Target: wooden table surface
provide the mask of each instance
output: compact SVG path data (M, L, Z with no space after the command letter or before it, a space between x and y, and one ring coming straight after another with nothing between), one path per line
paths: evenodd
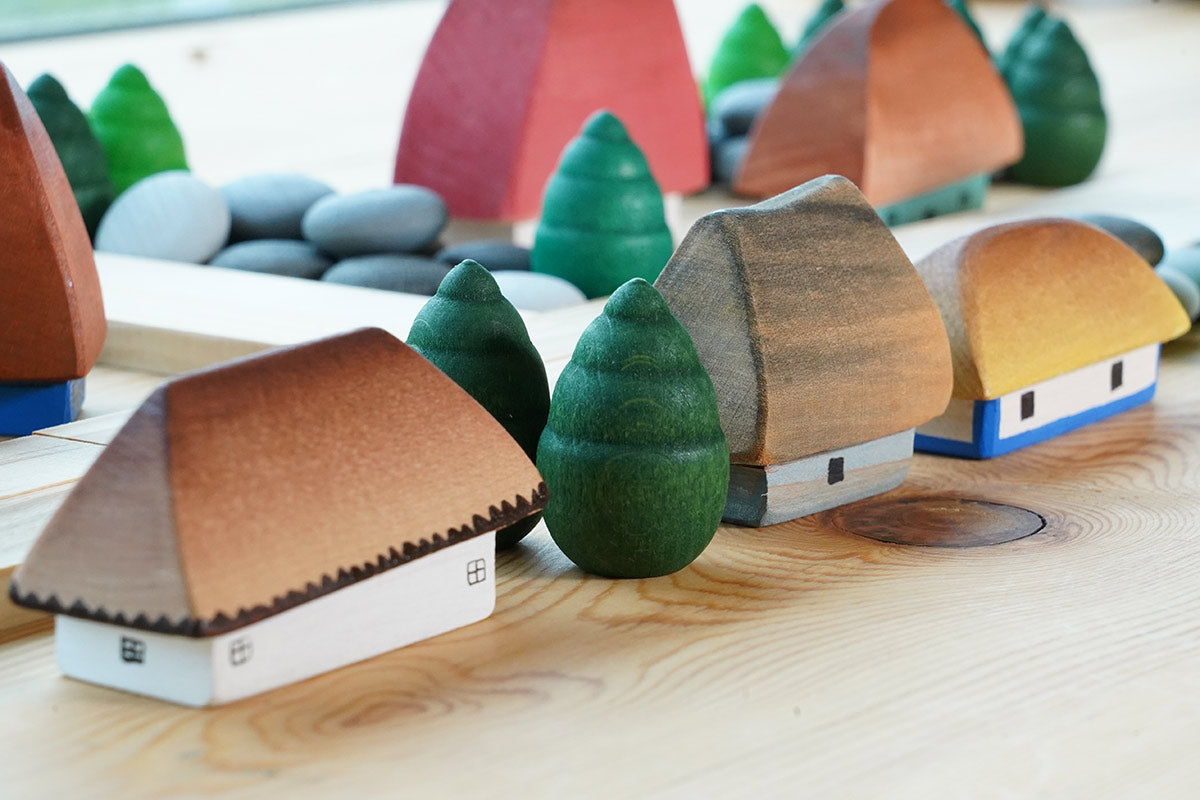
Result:
M65 679L57 671L44 621L0 619L0 797L348 796L358 793L428 796L778 797L1193 798L1200 792L1200 332L1165 346L1158 394L1152 404L988 463L919 455L901 489L841 509L765 529L722 528L697 562L672 577L616 582L582 574L559 553L542 526L498 563L498 608L488 621L218 710L190 710ZM166 374L360 324L379 324L402 335L422 300L407 296L100 255L112 332L80 423L0 444L0 574L19 561L33 535L137 402ZM996 186L983 211L902 227L896 235L914 259L951 237L992 221L1042 213L1108 211L1143 218L1175 246L1200 238L1200 159L1200 3L1059 5L1087 45L1105 88L1112 124L1109 150L1095 179L1058 192ZM1047 520L1043 532L1008 544L969 549L920 548L880 543L853 533L897 513L897 500L983 500L1028 509ZM526 317L533 338L556 375L599 303ZM977 4L993 45L1002 42L1022 8L1012 3ZM345 9L368 37L401 3ZM296 35L337 16L327 9L288 17ZM717 193L687 200L686 219L729 200ZM773 11L802 19L813 3L772 4ZM96 36L84 44L104 51L112 39ZM217 36L215 23L196 27L197 36Z

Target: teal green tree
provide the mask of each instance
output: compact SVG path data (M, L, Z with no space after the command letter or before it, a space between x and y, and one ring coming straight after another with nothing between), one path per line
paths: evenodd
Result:
M104 149L92 131L83 112L71 100L61 83L49 74L42 74L28 86L27 95L44 125L61 163L85 223L89 236L93 236L101 218L115 197L115 189L110 177Z
M651 577L675 572L693 561L711 541L723 513L729 476L728 446L719 421L716 394L686 330L676 321L659 292L643 280L633 279L614 292L603 312L584 332L555 389L548 423L539 445L537 463L550 492L545 517L549 533L568 558L587 572L609 577Z
M550 396L544 363L531 342L521 316L503 295L491 274L475 261L465 260L448 273L435 293L414 319L406 342L467 392L495 418L521 446L532 461L536 458L538 443L548 417ZM542 514L535 514L497 532L497 549L512 547L536 525Z
M703 97L706 105L723 89L740 81L754 78L775 77L782 73L790 61L790 56L778 32L758 3L750 3L743 10L721 39L710 63L707 75L703 84Z
M845 8L843 0L822 0L820 5L806 23L797 44L793 49L792 58L799 58L807 49L812 42L824 29L831 19Z
M947 4L955 11L972 32L986 50L987 48L986 42L981 29L971 13L970 12L965 0L947 0Z
M1008 74L1031 33L1038 28L1046 16L1045 10L1037 4L1030 4L1018 26L1007 42L1005 48L997 58L996 63L997 70L1008 80Z
M105 150L111 176L118 194L144 177L168 170L188 170L182 138L170 116L166 104L137 67L127 64L118 69L94 100L88 115L89 123Z
M1004 75L1018 109L1024 131L1025 151L1021 160L1009 168L1006 175L1017 182L1046 186L1066 186L1084 181L1096 168L1103 152L1107 130L1106 114L1102 104L1100 86L1085 51L1062 19L1047 15L1028 34L1017 50Z
M569 142L545 190L541 219L536 230L531 259L532 271L560 276L579 287L590 299L606 295L634 276L654 281L673 252L673 241L665 220L662 194L641 151L630 138L620 120L607 111L596 112L585 123L580 136Z

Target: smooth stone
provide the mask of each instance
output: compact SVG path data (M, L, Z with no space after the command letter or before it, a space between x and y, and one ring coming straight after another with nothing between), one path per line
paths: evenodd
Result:
M1172 291L1183 307L1190 320L1194 322L1200 317L1200 286L1186 274L1170 266L1160 264L1156 269L1156 273Z
M530 270L530 250L508 241L500 240L474 240L460 243L447 247L438 252L436 256L437 260L444 262L453 267L468 259L475 261L490 271Z
M138 181L117 197L99 223L95 239L95 250L129 255L200 264L206 263L226 244L231 226L230 211L220 192L204 183L186 171L168 171L155 174Z
M1106 214L1083 214L1076 218L1098 227L1119 238L1152 266L1158 264L1164 256L1164 244L1158 234L1152 229L1142 223L1132 219Z
M719 92L713 99L709 107L709 119L717 123L714 127L723 134L722 138L745 136L749 133L756 119L775 96L779 87L779 78L757 78L737 82Z
M291 239L258 239L234 244L220 251L210 262L210 266L310 279L317 279L329 269L333 262L322 254L313 243Z
M333 189L318 180L299 173L266 173L244 177L231 182L220 189L230 209L232 220L230 240L235 242L254 239L302 239L301 222L306 211L318 200L333 193Z
M711 152L713 177L716 182L728 185L732 183L745 156L749 141L748 137L743 136L721 140L714 144Z
M1156 268L1169 267L1188 276L1200 286L1200 244L1189 247L1169 250Z
M327 252L339 257L383 253L409 253L423 249L437 238L447 222L447 210L442 198L431 190L420 186L401 184L389 188L365 191L352 194L327 196L316 202L305 214L302 221L302 234Z
M495 280L505 298L517 309L532 311L547 311L579 305L588 301L584 293L570 282L553 275L524 271L500 270L492 272L492 276Z
M338 262L322 276L321 281L429 296L435 294L442 280L451 268L445 264L425 257L389 254L352 257Z

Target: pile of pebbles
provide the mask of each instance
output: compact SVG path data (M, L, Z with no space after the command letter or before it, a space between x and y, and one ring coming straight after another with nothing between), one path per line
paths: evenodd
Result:
M431 296L451 267L470 257L490 270L505 295L518 309L549 310L585 302L584 294L562 278L530 272L530 250L502 240L480 240L443 247L439 239L449 218L441 196L426 187L405 184L341 195L322 182L297 172L246 176L215 190L188 171L170 171L148 176L117 197L100 222L95 239L95 250Z
M731 85L715 95L709 106L706 127L710 150L713 182L721 184L731 185L748 146L748 136L756 120L777 93L781 81L777 78L760 78L740 81Z

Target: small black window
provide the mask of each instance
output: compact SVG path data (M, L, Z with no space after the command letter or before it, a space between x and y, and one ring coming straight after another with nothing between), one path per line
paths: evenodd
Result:
M828 470L828 484L832 485L844 480L844 457L835 457L829 459Z
M1115 391L1123 385L1123 361L1117 361L1111 365L1111 378L1110 382L1111 386L1111 390Z
M1021 420L1030 419L1034 414L1035 403L1033 391L1029 391L1022 394L1021 399Z

